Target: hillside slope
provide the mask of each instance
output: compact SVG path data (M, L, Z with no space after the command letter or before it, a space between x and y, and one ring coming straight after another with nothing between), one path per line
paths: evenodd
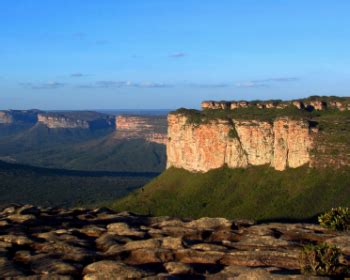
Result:
M230 218L252 218L257 220L270 219L302 219L309 218L333 206L350 205L350 177L349 169L340 169L336 170L328 169L312 169L304 167L290 169L280 172L265 166L251 167L245 169L230 169L225 167L204 173L191 173L182 169L170 168L143 188L123 198L112 205L115 210L127 210L139 213L188 217L199 217L206 216L215 217L220 216Z

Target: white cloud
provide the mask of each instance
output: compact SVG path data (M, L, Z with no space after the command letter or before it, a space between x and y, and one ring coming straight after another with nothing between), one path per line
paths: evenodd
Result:
M94 82L96 83L91 84L79 85L78 88L162 88L171 87L174 85L169 84L154 82L142 82L122 81L106 80L103 80L99 81Z
M169 57L174 58L181 58L186 56L186 53L182 52L177 52L170 54Z
M32 89L56 89L61 88L65 86L65 83L63 83L55 81L48 81L50 82L42 83L20 83L21 86Z
M261 83L253 81L250 81L246 82L241 82L236 84L236 87L245 88L253 88L264 87L268 87L268 85L264 83Z
M264 79L247 81L243 82L236 83L237 88L238 87L245 88L250 88L267 87L271 86L274 83L293 82L297 81L300 79L296 77L278 77L276 78L268 78Z
M78 72L75 73L73 73L69 76L71 77L76 78L84 77L88 75Z

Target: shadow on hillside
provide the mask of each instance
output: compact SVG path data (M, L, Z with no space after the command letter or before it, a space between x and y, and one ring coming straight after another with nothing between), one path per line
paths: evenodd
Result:
M310 217L304 218L288 218L282 217L269 219L265 219L257 220L258 225L259 224L266 223L272 223L276 222L281 223L317 223L318 221L318 217L321 213L317 214L316 214Z
M9 163L0 161L0 169L3 170L15 171L17 170L34 172L39 174L61 176L67 176L90 177L138 177L153 178L159 175L161 173L153 172L124 172L102 171L92 171L74 170L51 168L46 168L27 165L21 164Z

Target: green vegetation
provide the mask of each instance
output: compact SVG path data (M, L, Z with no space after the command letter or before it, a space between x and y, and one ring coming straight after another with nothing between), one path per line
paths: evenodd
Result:
M142 186L159 174L155 173L112 172L98 172L72 171L60 169L48 169L16 164L11 164L0 161L0 206L7 205L10 203L27 203L44 206L63 206L67 207L107 203L112 200L122 196Z
M188 117L188 122L196 124L209 122L209 121L217 119L223 119L252 120L271 121L278 117L301 118L317 121L319 119L325 121L330 118L331 120L335 117L345 118L349 119L350 111L340 111L336 109L329 108L321 111L313 110L314 111L306 110L300 110L290 103L279 100L255 100L249 102L250 106L243 108L237 108L233 110L229 109L205 109L200 111L191 109L181 108L171 113L182 114ZM332 102L339 102L345 105L350 104L350 97L324 96L310 96L310 97L298 100L307 104L313 101L320 101L329 104ZM269 108L261 109L255 106L253 106L259 103L262 104L271 104L275 105L282 104L287 106L284 108ZM222 101L217 102L224 104L230 102Z
M335 230L337 230L341 231L350 229L350 209L346 207L336 207L338 208L333 208L329 211L323 214L318 217L318 220L321 226Z
M308 245L304 247L302 252L300 261L302 273L309 274L324 276L334 276L341 277L348 276L350 272L349 268L344 264L341 263L341 259L342 255L340 251L337 247L331 245L325 244L318 245Z
M321 101L329 103L329 102L336 101L341 102L345 104L349 104L350 102L350 97L346 97L332 96L323 96L313 95L315 96L310 96L306 98L305 98L301 100L305 102L314 101Z
M322 128L326 128L336 119L345 120L343 119L349 120L350 116L350 111L340 111L336 109L330 109L322 111L313 111L301 110L292 105L290 105L283 109L272 108L268 109L260 109L254 106L243 108L238 108L234 110L226 109L212 109L198 110L181 108L171 113L185 115L188 119L188 123L198 124L207 122L218 119L226 119L230 120L234 119L239 120L255 120L272 122L275 119L279 117L288 117L294 119L304 119L311 120L315 122L322 122Z
M226 109L217 109L213 110L211 109L201 110L203 111L182 108L177 110L173 113L185 115L188 119L188 123L195 124L205 123L209 122L213 120L222 119L226 119L230 120L234 119L239 120L256 120L272 122L275 118L280 117L286 117L300 119L300 118L309 119L316 116L320 115L320 112L309 112L305 110L300 110L291 105L283 109L278 109L274 108L268 109L260 109L254 106L245 108L238 108L234 110Z
M229 138L234 138L232 139L236 138L239 138L238 134L234 126L229 130L229 133L228 134Z
M350 174L349 169L312 169L305 167L291 169L281 172L265 166L251 167L245 169L236 169L222 168L204 173L193 173L180 169L170 168L143 188L111 204L112 207L118 210L127 210L143 214L166 215L197 218L204 216L220 216L230 218L250 218L258 220L273 219L301 219L310 218L333 207L340 205L350 205Z
M315 157L317 161L323 163L327 163L331 162L335 165L341 163L349 165L350 163L350 139L349 135L350 127L350 111L344 111L342 112L334 110L332 111L328 110L330 111L326 111L318 117L312 120L317 124L318 131L317 136L315 140L316 144L312 153Z

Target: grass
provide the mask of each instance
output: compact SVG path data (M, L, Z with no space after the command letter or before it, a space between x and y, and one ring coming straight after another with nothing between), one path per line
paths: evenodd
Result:
M324 244L315 245L311 244L304 247L301 254L300 260L301 270L304 274L309 275L329 276L333 277L337 277L341 279L345 276L349 276L350 270L347 265L342 263L341 259L344 258L339 248L334 246L323 243Z
M318 217L318 220L321 226L332 229L332 230L345 231L349 229L350 229L350 208L344 207L336 207L338 208L333 208L330 210L322 214Z
M345 206L350 205L350 175L349 170L338 170L324 169L320 170L303 167L280 172L265 166L242 169L221 168L204 173L193 173L180 169L170 168L143 188L111 204L112 208L119 210L127 210L142 214L165 215L196 218L204 216L214 217L218 216L230 218L249 218L257 220L276 219L305 219L313 217L322 212L336 206Z

